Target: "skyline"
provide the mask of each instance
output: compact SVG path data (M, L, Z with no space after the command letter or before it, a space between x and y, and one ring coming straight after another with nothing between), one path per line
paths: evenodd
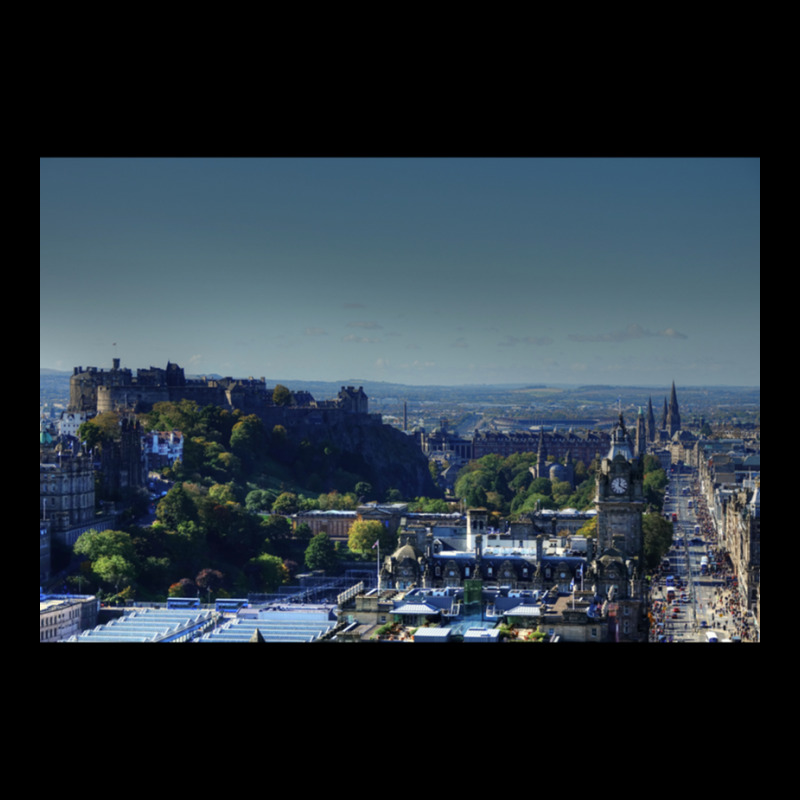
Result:
M40 160L40 367L71 371L75 365L109 368L114 357L132 369L178 362L188 373L305 381L383 381L413 385L524 383L760 386L760 159L746 158L54 158Z

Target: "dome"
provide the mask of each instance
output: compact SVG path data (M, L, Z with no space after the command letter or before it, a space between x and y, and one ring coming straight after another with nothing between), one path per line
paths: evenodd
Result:
M406 559L417 560L417 553L411 544L405 544L392 554L396 561L400 562Z

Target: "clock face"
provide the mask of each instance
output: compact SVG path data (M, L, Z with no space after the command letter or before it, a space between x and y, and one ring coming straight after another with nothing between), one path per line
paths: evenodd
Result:
M616 494L623 494L627 490L628 484L626 478L618 477L612 480L611 487L612 491Z

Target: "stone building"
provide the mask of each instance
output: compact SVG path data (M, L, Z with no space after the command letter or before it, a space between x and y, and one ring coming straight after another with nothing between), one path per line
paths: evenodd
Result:
M531 530L519 530L520 543L510 546L488 547L498 533L490 530L487 509L468 509L466 547L457 549L428 531L424 533L401 532L398 550L384 558L381 571L382 587L400 590L414 586L449 591L477 581L498 591L546 593L571 600L531 614L532 623L569 641L644 641L647 634L647 587L644 574L642 516L644 509L643 466L621 417L611 436L609 450L598 471L596 500L597 538L593 552L545 552L545 540L550 537L540 529L552 527L552 521L530 520ZM512 617L530 613L519 604Z
M295 528L301 524L307 524L311 531L312 537L325 532L333 541L347 542L350 528L358 518L356 510L324 510L314 509L295 513L290 517Z
M597 478L597 536L596 553L586 576L598 596L607 598L611 605L610 612L616 621L616 639L620 641L646 641L647 586L645 576L642 516L645 508L643 483L644 472L642 459L635 456L634 447L620 414L619 422L612 435L612 444L608 454L603 460Z
M607 451L610 439L609 432L589 430L576 432L571 430L565 431L556 430L552 431L541 430L537 432L521 432L505 433L476 431L472 441L472 458L477 459L492 453L504 456L525 452L538 453L541 447L547 458L558 461L564 460L569 455L574 463L581 462L587 465Z
M48 536L71 546L81 533L93 526L95 522L95 485L92 458L82 451L77 440L71 437L60 437L40 443L40 526L40 547L43 529L47 531Z
M724 522L724 539L727 551L730 556L738 583L740 595L750 610L755 610L759 607L760 597L760 479L755 488L740 490L731 495L725 507Z
M73 413L86 412L126 411L147 412L158 402L192 400L201 407L212 405L259 415L270 428L276 424L285 424L290 419L301 418L311 411L366 416L370 413L368 399L362 387L343 386L335 400L318 402L307 392L291 393L287 402L276 403L274 399L274 387L267 387L265 379L202 378L192 379L186 377L183 368L169 361L165 369L154 367L137 370L135 375L130 368L121 368L119 358L114 358L110 370L79 366L74 368L70 381L70 399L68 411Z
M40 595L40 643L66 641L69 637L78 635L82 630L94 627L97 623L99 608L99 601L93 596L61 595Z

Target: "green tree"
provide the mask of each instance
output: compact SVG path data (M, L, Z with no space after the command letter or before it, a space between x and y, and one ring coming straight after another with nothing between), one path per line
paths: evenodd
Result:
M304 560L307 567L313 570L319 569L327 571L333 569L337 562L337 556L334 544L327 533L321 533L312 537L306 550Z
M481 470L477 469L472 471L461 470L455 484L455 492L456 496L464 500L468 507L486 507L487 503L487 491L491 491L490 479L488 475Z
M552 495L553 499L560 507L564 507L573 492L572 489L571 484L565 481L553 480L551 481Z
M659 466L651 471L645 471L643 485L644 496L650 508L656 509L660 511L663 508L664 496L668 481L667 475L664 469Z
M373 487L371 483L364 481L360 481L355 484L354 491L355 495L359 498L362 498L367 501L373 495Z
M181 523L191 521L198 521L198 512L195 503L187 490L186 484L182 482L174 485L159 502L156 508L156 518L171 530L176 530Z
M594 516L581 526L576 533L576 535L583 536L589 538L596 538L597 534L597 517Z
M655 569L660 563L671 544L673 535L673 525L658 513L647 513L642 516L643 543L645 563L649 569Z
M260 526L260 518L252 514L235 502L216 503L210 497L201 505L201 525L205 529L212 551L225 558L231 558L237 561L248 557L261 549L263 533Z
M348 547L351 551L365 553L370 552L378 540L382 552L387 553L391 551L396 543L396 538L381 522L374 520L357 520L351 525L348 535Z
M291 405L293 398L291 391L286 387L280 384L277 384L273 392L273 402L279 406L286 406Z
M185 437L199 435L200 410L198 404L194 401L185 399L177 402L167 401L154 403L151 411L142 416L146 430L157 431L180 430Z
M266 513L270 511L276 498L274 492L262 489L254 489L247 494L245 500L245 506L247 510L256 513Z
M122 582L130 583L135 578L136 570L132 562L117 553L110 555L102 555L91 563L93 572L105 582L113 585L117 593Z
M292 534L292 528L291 524L287 518L280 515L274 514L263 519L260 525L261 534L265 536L271 542L281 541L289 539Z
M243 417L233 425L230 440L230 451L240 459L245 469L251 469L262 462L267 453L268 434L262 421L257 415L252 414Z
M300 541L309 542L313 536L311 527L306 523L304 522L297 525L294 530L294 538Z
M119 441L121 437L120 424L120 416L115 412L102 412L79 426L78 435L81 440L86 442L90 448L98 446L102 447L103 443L111 441Z
M332 492L320 494L318 501L318 508L322 510L355 510L358 504L356 496L351 493L342 494L337 490L330 491Z
M229 484L215 484L210 487L208 491L208 495L210 499L217 503L237 503L235 490L232 484L228 483Z
M165 538L165 546L174 569L177 574L194 574L199 570L201 563L207 563L209 556L209 552L205 528L195 521L187 521L179 524L176 531L166 531Z
M272 507L273 513L287 515L293 514L297 512L299 507L297 495L291 492L282 492L275 500Z
M128 533L117 530L98 531L94 529L90 529L82 534L76 541L73 549L76 554L84 556L91 562L95 562L102 557L119 556L129 562L133 563L136 557L136 553L133 539Z
M281 558L268 554L261 554L249 560L245 568L245 572L254 590L261 592L275 592L288 578L289 573Z

